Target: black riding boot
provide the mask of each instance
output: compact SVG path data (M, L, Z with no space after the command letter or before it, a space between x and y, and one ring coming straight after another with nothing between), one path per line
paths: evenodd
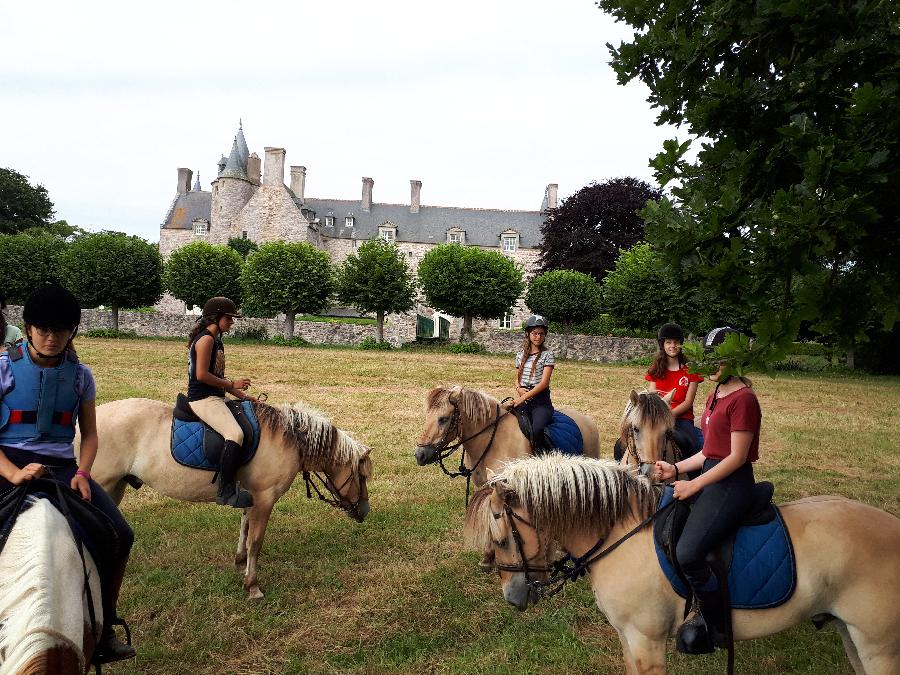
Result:
M223 448L219 471L219 482L216 503L220 505L227 505L237 508L247 508L253 505L253 500L251 494L237 486L235 476L240 458L241 446L233 441L227 440Z
M698 592L695 595L695 603L689 616L679 628L676 637L676 647L678 651L687 654L701 654L712 653L716 647L727 648L726 616L722 596L718 590Z
M99 665L136 657L136 651L130 643L130 635L124 622L117 617L116 608L119 593L124 576L127 559L120 561L119 567L114 573L111 580L103 590L103 602L104 624L101 636L96 648L92 659L93 663ZM124 643L118 639L114 629L114 625L122 625L125 629L128 642Z

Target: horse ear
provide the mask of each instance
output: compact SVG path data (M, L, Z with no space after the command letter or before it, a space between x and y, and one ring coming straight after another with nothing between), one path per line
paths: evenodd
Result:
M671 401L674 395L675 391L674 389L673 389L662 398L662 401L666 403L667 405L671 405Z
M451 404L458 404L462 395L463 387L460 385L454 385L450 390L448 398Z
M630 400L633 406L638 406L640 401L638 393L634 390L632 390L630 396Z

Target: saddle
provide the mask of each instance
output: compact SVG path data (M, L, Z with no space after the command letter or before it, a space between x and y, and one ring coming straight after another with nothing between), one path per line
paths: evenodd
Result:
M754 501L737 530L706 558L717 578L724 599L734 609L757 609L775 607L790 599L796 585L796 566L789 535L778 509L772 502L774 487L770 482L756 483ZM654 521L654 538L657 557L662 569L675 591L682 597L690 599L691 591L678 565L675 553L677 543L690 511L689 505L679 501ZM672 489L669 485L664 491L659 506L660 511L673 502Z
M173 413L171 440L171 448L173 459L184 466L210 471L218 470L225 441L222 435L207 425L191 410L187 397L179 392ZM240 462L241 466L251 462L259 445L260 431L256 414L250 401L228 400L226 404L241 427L244 435Z
M552 421L544 430L543 438L534 438L531 419L525 411L518 409L514 409L522 433L530 441L533 455L539 455L556 450L569 455L583 455L583 439L579 428L572 418L554 409Z

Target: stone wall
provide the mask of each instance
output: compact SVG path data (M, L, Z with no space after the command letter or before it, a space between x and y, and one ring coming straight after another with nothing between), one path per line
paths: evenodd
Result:
M567 355L570 359L603 362L625 361L651 354L656 350L655 340L645 339L579 335L569 336ZM197 317L157 312L138 312L121 310L119 314L119 328L123 331L133 331L141 336L164 337L187 337ZM296 321L294 334L313 344L333 344L358 345L367 337L375 338L375 326L326 322ZM518 330L498 330L487 322L476 322L474 326L477 341L492 353L515 353L522 347L522 333ZM395 347L415 340L415 313L387 316L384 338ZM282 319L241 318L235 325L235 331L245 331L251 328L264 327L270 337L282 334ZM111 311L93 309L82 311L81 331L111 328ZM5 312L8 322L21 326L21 306L9 306ZM547 344L559 356L561 349L561 337L552 333ZM459 339L458 320L451 330L451 339Z

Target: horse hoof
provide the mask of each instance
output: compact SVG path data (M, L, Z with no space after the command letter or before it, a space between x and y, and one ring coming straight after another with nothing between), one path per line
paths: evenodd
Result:
M248 599L256 601L264 599L264 595L258 586L252 586L248 591Z

